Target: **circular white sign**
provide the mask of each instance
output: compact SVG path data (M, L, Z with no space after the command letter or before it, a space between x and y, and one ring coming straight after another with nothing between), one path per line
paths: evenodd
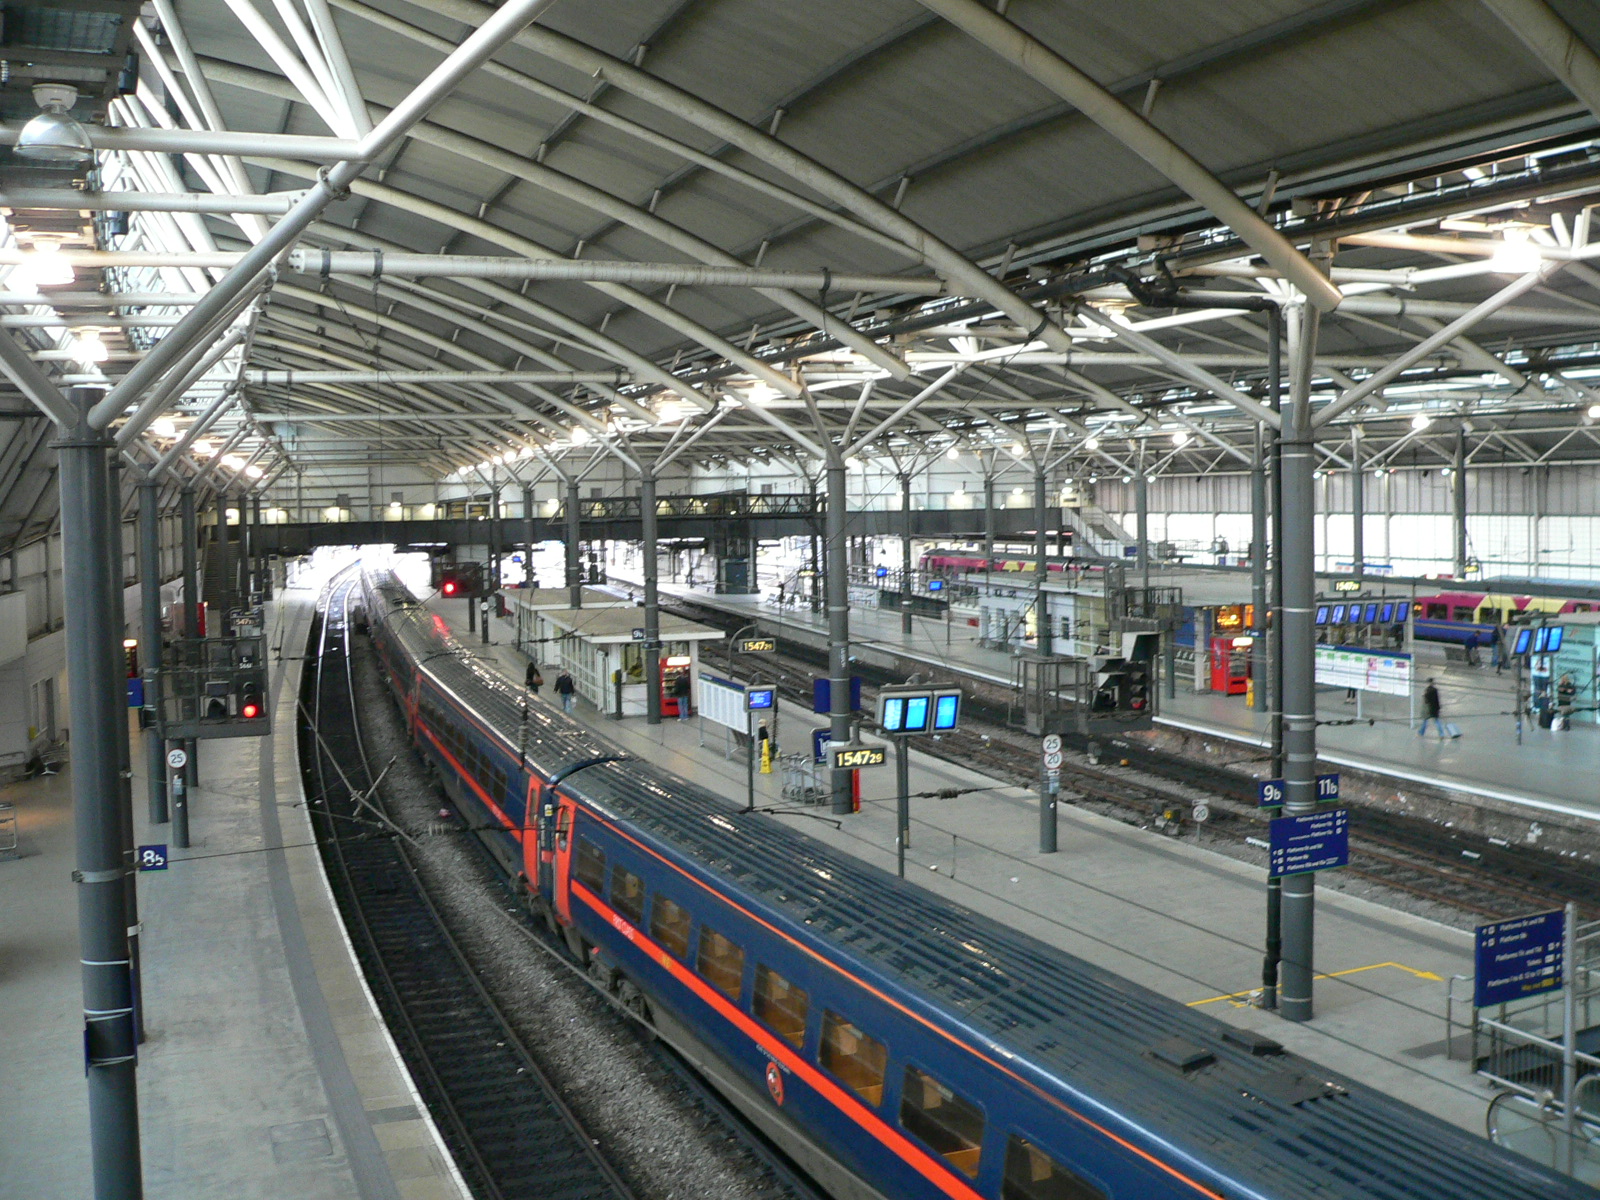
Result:
M1045 768L1049 770L1057 770L1063 765L1063 755L1060 751L1046 752L1043 758Z
M166 761L169 768L176 770L184 768L189 760L187 754L182 748L174 748L168 752Z
M1203 802L1199 802L1194 805L1191 814L1194 821L1199 822L1204 822L1208 820L1210 815L1209 805Z
M1062 739L1060 735L1050 734L1043 737L1042 744L1042 749L1046 754L1059 753L1062 749Z

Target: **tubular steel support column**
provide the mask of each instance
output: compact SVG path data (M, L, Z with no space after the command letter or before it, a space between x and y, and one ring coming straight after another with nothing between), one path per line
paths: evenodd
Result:
M847 470L841 458L827 465L826 525L826 594L829 623L830 737L834 743L843 744L851 741L849 622L849 582L846 538ZM834 769L831 777L832 813L847 814L853 811L851 771Z
M219 634L226 636L231 632L230 614L234 605L233 592L235 583L231 571L231 548L229 542L227 515L228 500L225 491L218 490L215 497L216 526L215 539L216 569L207 573L219 581L218 612Z
M913 631L912 542L911 475L903 472L899 477L902 508L901 622L903 635L909 637Z
M87 414L101 392L78 387L68 394L75 421L58 442L64 587L73 600L66 608L66 650L73 752L72 791L74 804L80 946L92 1167L96 1200L135 1200L142 1195L136 1076L136 1047L124 882L128 867L124 857L115 727L124 683L115 667L113 633L121 627L120 598L111 595L105 550L109 538L108 457L111 441L90 428Z
M1267 634L1268 668L1266 674L1270 756L1269 778L1283 778L1283 562L1284 531L1282 497L1281 442L1272 428L1263 426L1265 459L1268 472L1271 518L1269 547L1272 564L1270 582L1270 623ZM1263 1008L1278 1008L1278 983L1281 949L1282 879L1268 878L1266 928L1263 968ZM1268 373L1269 407L1275 412L1281 409L1281 352L1283 337L1283 312L1276 304L1267 311L1269 328Z
M568 481L565 518L567 534L566 555L566 582L570 592L569 604L573 608L582 608L583 590L580 561L581 524L579 510L579 484L575 479Z
M1266 568L1268 515L1265 453L1266 425L1257 424L1255 434L1251 480L1252 532L1251 574L1252 578L1252 685L1249 698L1251 707L1259 711L1268 708L1266 635L1267 625L1267 583ZM1202 654L1210 649L1196 642L1196 654Z
M144 741L146 750L149 818L151 824L164 824L168 821L166 778L163 748L156 721L158 674L161 667L162 643L160 600L160 484L148 476L139 483L139 570L141 601L141 621L140 644L145 690L145 709L147 722Z
M534 582L534 571L532 557L534 526L534 495L532 486L523 487L524 563L524 587L531 589Z
M1312 618L1315 593L1314 546L1315 505L1313 432L1310 417L1310 378L1318 331L1318 313L1308 307L1292 318L1299 331L1292 348L1290 408L1283 423L1282 500L1284 533L1282 626L1285 817L1309 813L1316 809L1316 704L1314 678L1315 632ZM1287 1020L1308 1021L1313 1015L1315 873L1285 876L1282 887L1283 954L1279 1011Z
M1359 427L1352 431L1351 489L1352 511L1352 574L1358 580L1364 579L1365 570L1364 535L1365 508L1364 491L1364 468L1362 462L1362 435Z
M181 554L182 558L184 638L200 638L203 606L200 592L198 561L199 532L196 494L192 486L185 486L180 492L182 536ZM185 802L198 784L198 770L197 739L184 739L187 761L185 768ZM187 848L187 838L177 845Z
M644 592L644 646L647 725L661 724L661 643L658 589L658 545L656 479L650 468L641 474L640 489L641 544ZM680 698L678 704L687 703L686 699Z
M1035 473L1034 502L1036 529L1035 560L1035 601L1036 647L1039 655L1053 654L1053 639L1046 592L1048 540L1047 535L1047 475L1042 469Z
M1466 448L1466 435L1464 427L1457 429L1453 460L1452 483L1452 510L1454 530L1454 575L1458 580L1466 576L1469 553L1467 527Z
M122 643L126 633L124 589L122 462L114 452L107 461L105 569L107 573L107 592L114 606L111 636L105 639L112 677L120 682L115 699L116 719L112 727L117 758L118 809L121 826L124 861L129 868L124 877L124 905L127 924L130 972L133 990L135 1035L138 1042L144 1042L139 925L135 864L131 756L127 695L126 655Z
M1149 588L1150 560L1148 533L1148 480L1142 471L1134 478L1136 511L1137 565L1141 573L1143 587Z

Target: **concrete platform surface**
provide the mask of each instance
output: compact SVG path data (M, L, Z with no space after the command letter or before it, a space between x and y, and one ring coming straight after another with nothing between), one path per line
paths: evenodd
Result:
M314 848L300 785L295 742L300 655L316 593L292 589L269 612L269 642L286 656L273 662L274 736L201 743L199 789L192 798L192 848L172 851L169 870L138 875L146 1029L138 1073L145 1195L176 1200L292 1197L296 1200L464 1200L468 1194L442 1150L355 965ZM18 805L24 858L0 864L0 983L0 1087L7 1129L0 1141L0 1197L42 1200L90 1195L87 1102L83 1073L69 773L7 787L3 796ZM136 844L170 843L170 825L148 826L142 748L134 743Z

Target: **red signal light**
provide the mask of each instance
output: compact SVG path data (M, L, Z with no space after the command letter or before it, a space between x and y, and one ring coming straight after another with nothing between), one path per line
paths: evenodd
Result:
M457 590L457 583L452 579L443 581L441 589L442 593L447 596L452 596L456 594Z
M261 714L261 708L258 702L251 700L246 700L242 705L240 710L242 718L251 719L258 718Z

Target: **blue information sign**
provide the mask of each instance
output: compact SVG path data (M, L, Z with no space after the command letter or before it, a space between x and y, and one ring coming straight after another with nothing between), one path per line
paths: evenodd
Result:
M827 678L818 678L813 681L813 690L814 712L818 714L827 714L831 712L831 680ZM850 711L859 711L861 707L861 693L862 681L860 676L852 676L850 682Z
M1475 931L1474 1005L1481 1008L1556 989L1562 985L1564 970L1565 914L1561 909L1480 926Z
M827 757L827 746L832 741L831 727L820 727L813 729L812 733L814 761L819 764L825 762Z
M165 843L137 846L136 859L137 871L168 870L168 847Z
M1280 806L1285 802L1286 794L1286 783L1283 779L1258 780L1258 807L1271 807Z
M941 579L933 579L928 581L928 591L942 591L945 586L945 581Z
M1349 859L1348 831L1349 813L1344 808L1275 818L1270 823L1269 877L1277 877L1345 866Z
M775 688L765 687L767 688L746 688L747 711L769 710L775 707Z
M1338 773L1321 774L1316 777L1317 797L1318 801L1332 801L1340 798L1340 777Z

